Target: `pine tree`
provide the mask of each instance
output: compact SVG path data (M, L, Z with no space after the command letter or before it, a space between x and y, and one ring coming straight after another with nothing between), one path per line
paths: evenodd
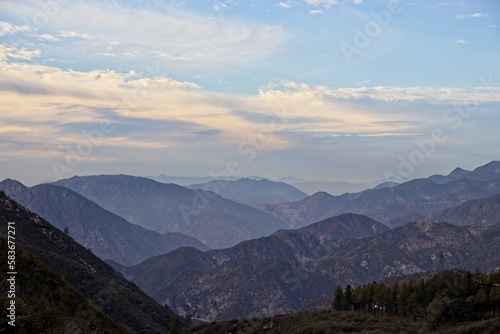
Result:
M342 287L339 285L336 286L334 293L334 297L332 305L334 310L341 310L342 307L343 293Z

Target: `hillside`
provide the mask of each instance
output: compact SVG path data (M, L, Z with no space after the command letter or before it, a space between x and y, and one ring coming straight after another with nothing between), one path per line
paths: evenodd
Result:
M130 333L130 330L106 315L87 300L84 296L71 286L60 276L39 260L33 253L18 245L16 249L16 266L21 269L16 276L16 314L15 329L17 333L42 333L46 332L59 333L91 333L97 330L101 333ZM0 313L0 332L12 331L14 327L10 327L7 308L3 307L10 301L7 297L7 284L2 286L0 301L2 307ZM0 266L0 281L4 282L9 277L5 273L9 272L6 261L1 261ZM2 236L0 240L0 255L2 259L7 259L7 240Z
M500 222L500 193L486 198L465 201L465 202L456 207L435 212L430 215L426 218L427 220L440 222L445 221L453 222L453 224L464 226L468 225L477 226L488 226Z
M126 280L112 268L76 242L69 236L51 225L39 216L27 210L0 192L0 237L6 238L7 222L15 222L17 246L22 247L31 253L54 273L61 277L71 288L79 292L90 303L116 322L128 327L134 332L147 333L165 333L171 328L174 320L182 323L173 312L158 304L133 284ZM32 267L18 268L24 271L28 280L27 286L39 283L30 281L38 279ZM80 304L83 308L87 304Z
M132 223L160 233L173 232L178 232L186 234L195 238L212 248L222 248L232 246L242 241L267 235L287 226L276 218L269 214L244 204L225 199L213 193L200 190L192 190L173 184L164 184L145 178L122 175L103 175L99 176L74 177L54 183L68 188L95 202L102 207Z
M309 195L286 183L273 181L262 179L258 180L245 178L234 181L213 180L207 183L189 185L187 188L211 191L225 198L236 201L248 203L265 203L274 204L286 202L291 202L301 200Z
M468 200L484 198L500 193L500 162L495 161L467 173L453 172L446 176L417 179L389 187L370 189L357 193L335 196L322 192L314 194L302 200L295 202L263 205L258 208L270 213L293 228L299 228L327 218L346 213L353 213L362 214L390 226L399 226L409 221L401 221L407 217L425 217L434 212L457 206Z
M12 191L20 186L19 181L5 180L0 183L0 191L4 191L20 204L39 215L61 230L67 229L73 239L90 250L102 259L110 259L126 265L134 265L156 255L161 255L183 246L192 246L204 251L209 248L194 238L178 233L167 233L163 235L129 223L124 219L102 208L98 205L68 188L47 184L40 185L29 188L23 186L22 191Z
M420 221L408 224L400 228L363 238L336 238L332 235L318 235L303 231L281 231L268 237L247 241L228 249L208 251L204 253L188 248L183 248L165 255L156 257L130 268L120 268L125 276L137 283L141 288L161 303L166 303L179 313L192 313L194 317L210 321L215 320L262 316L292 312L324 306L336 284L355 285L392 276L404 275L432 270L457 268L482 270L487 272L500 267L500 234L498 224L488 228L462 227L444 223L440 224ZM327 228L325 234L336 228ZM350 216L342 216L337 219L345 219ZM486 257L488 261L477 261ZM333 219L330 224L335 225Z

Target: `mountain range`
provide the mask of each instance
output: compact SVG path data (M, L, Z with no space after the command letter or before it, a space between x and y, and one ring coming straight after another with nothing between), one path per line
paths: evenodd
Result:
M160 233L173 232L178 232L186 234L195 238L212 248L221 248L233 246L242 241L268 235L281 228L286 228L285 224L270 214L247 205L226 199L212 192L200 190L193 190L173 184L163 184L150 179L123 175L102 175L96 176L75 177L55 182L54 184L68 188L93 201L105 209L124 218L129 222Z
M137 333L167 333L173 326L174 322L186 326L185 322L170 310L158 304L151 298L84 247L75 242L71 237L51 225L39 216L31 212L0 192L0 238L6 245L7 235L7 222L13 222L15 227L16 258L18 276L16 301L18 316L16 321L21 329L36 325L48 326L52 333L60 321L60 332L82 333L101 332L114 333L131 331ZM27 293L36 286L44 290ZM6 271L1 271L0 280L4 281ZM32 331L28 330L24 332L41 332L34 326ZM8 248L1 248L3 253Z
M0 189L16 201L45 219L61 230L67 229L68 233L79 243L89 249L102 259L110 259L126 265L136 264L156 255L164 254L182 246L191 246L204 251L209 248L194 238L178 233L169 233L161 234L130 223L123 218L104 209L95 203L75 192L67 188L49 184L43 184L28 188L17 181L7 179L0 183Z
M277 182L264 179L257 180L255 179L243 178L235 181L213 180L207 183L189 185L187 188L213 191L224 198L246 203L266 203L275 204L302 200L308 196L307 194L290 185L283 182Z
M424 217L436 211L450 208L461 204L466 200L483 198L500 193L500 162L495 161L470 171L455 171L446 176L432 176L426 179L417 179L393 186L367 190L357 193L334 196L324 192L319 192L300 201L285 203L261 205L260 209L273 215L280 220L287 223L291 228L298 228L331 217L345 213L355 213L362 214L389 225L395 221L399 224L401 218L415 216ZM439 183L432 181L437 179Z
M119 175L78 176L52 183L29 187L10 179L0 182L0 187L12 200L0 194L2 224L13 219L19 222L23 252L49 266L50 275L68 282L67 290L81 293L90 305L98 305L94 318L110 326L126 326L137 332L163 332L175 322L184 321L170 311L208 321L280 314L328 307L336 286L357 285L399 276L446 269L480 270L486 272L500 270L500 162L494 161L470 171L457 168L447 175L436 175L399 184L391 182L364 191L335 196L322 191L309 196L286 184L259 179L221 180L186 187L158 182L147 178ZM109 264L157 301L152 300L107 265ZM147 305L147 310L132 316L128 315L139 304ZM124 303L119 298L126 298L124 309L112 309ZM27 211L14 200L42 217ZM44 220L54 223L58 230Z
M477 269L487 272L500 269L500 224L487 227L462 227L446 223L414 222L390 231L383 225L363 216L349 214L336 217L314 225L306 230L280 231L270 236L244 242L229 249L213 250L204 253L192 248L181 248L168 254L155 257L133 267L117 267L121 272L161 303L165 303L180 314L191 312L194 317L208 321L289 313L328 305L336 285L356 285L388 277L448 268ZM368 237L359 239L360 231Z

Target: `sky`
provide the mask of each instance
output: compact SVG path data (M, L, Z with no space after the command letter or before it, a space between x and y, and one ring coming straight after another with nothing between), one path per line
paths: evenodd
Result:
M494 1L253 0L157 0L115 1L22 0L0 1L0 179L13 178L29 185L80 175L107 174L244 177L258 176L276 179L287 175L312 180L363 182L392 179L409 179L449 173L456 167L471 169L500 158L500 2Z

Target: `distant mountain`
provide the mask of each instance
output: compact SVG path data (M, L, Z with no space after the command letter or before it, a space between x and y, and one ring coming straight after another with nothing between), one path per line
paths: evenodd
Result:
M69 233L78 243L92 250L94 254L103 259L110 259L126 265L133 265L153 256L163 254L182 246L191 246L206 252L208 247L192 237L178 233L167 233L163 235L129 223L124 219L102 208L98 205L70 189L50 184L43 184L29 188L22 186L23 191L11 191L20 187L21 183L11 180L5 180L0 183L0 189L6 192L10 196L25 207L38 214L61 230L68 228Z
M488 228L478 227L462 227L444 223L414 222L397 229L359 239L333 238L336 234L351 235L336 227L341 225L338 221L330 220L331 228L326 221L311 228L313 233L302 231L280 231L268 237L247 241L228 249L210 251L203 253L191 248L182 248L167 254L150 259L134 267L119 269L159 302L168 304L179 313L191 312L195 318L207 320L262 316L295 312L319 305L328 305L336 285L357 285L387 277L448 268L479 269L487 272L500 268L500 224ZM366 218L348 215L337 218L369 222L365 226L374 233L373 226L381 226ZM478 261L486 256L488 260Z
M493 161L487 164L476 168L472 171L468 171L461 168L454 169L451 173L446 176L440 175L434 175L428 178L432 181L440 184L447 183L454 180L466 178L466 179L482 181L490 181L495 179L499 177L500 173L500 161Z
M124 218L130 222L160 233L173 232L180 232L196 238L212 248L221 248L233 246L241 241L268 235L281 228L286 228L286 224L269 214L253 207L226 199L214 193L200 190L193 190L173 184L163 184L147 178L119 175L103 175L99 176L76 177L58 181L54 184L66 187L78 193L95 202L104 208Z
M400 184L400 183L395 182L391 181L386 181L388 182L384 182L380 184L379 184L372 189L375 189L390 188L396 186Z
M500 193L500 162L492 162L471 172L465 173L456 170L451 177L446 176L447 183L441 179L439 184L435 182L436 176L425 179L416 179L394 186L375 189L369 189L358 193L335 196L324 193L317 193L300 201L260 206L262 210L270 213L293 228L305 226L320 220L350 212L364 215L386 224L390 224L392 220L411 215L420 215L425 217L433 212L457 206L467 200L481 198ZM458 175L465 175L466 177L458 179Z
M340 238L358 239L361 238L370 237L390 230L391 229L381 223L362 215L354 214L345 214L334 217L294 230L282 230L275 233L305 232L329 239Z
M424 220L426 216L421 214L415 213L409 213L409 214L399 217L394 218L387 221L386 220L386 225L392 228L396 228L404 225L410 222L421 220Z
M6 239L7 231L7 222L15 222L15 230L16 246L21 248L18 270L18 277L27 284L18 286L19 297L26 298L26 293L31 287L42 286L52 293L44 305L26 305L24 309L19 308L18 322L29 321L28 313L21 313L34 306L53 311L40 321L58 321L64 325L65 318L74 312L81 312L82 320L84 325L100 319L91 320L92 315L98 317L99 312L88 310L88 303L92 305L115 321L128 327L135 333L167 333L172 327L173 321L183 324L182 320L170 310L158 304L133 284L126 280L112 268L64 233L51 225L39 216L29 211L0 192L0 237ZM73 324L73 327L64 327L62 332L77 333L84 329ZM36 266L20 266L21 263L31 263L35 265L39 260L43 263L42 271ZM56 304L70 302L69 308L57 309ZM84 304L80 297L71 294L76 290L89 302ZM33 291L34 296L44 295L47 291ZM58 285L61 281L59 276L70 286ZM17 299L15 305L22 306L21 300ZM93 327L87 332L94 332L97 327ZM122 332L118 329L112 331L107 332ZM71 295L63 295L64 290ZM34 256L34 259L24 258ZM109 323L105 326L115 326ZM48 286L51 282L56 285ZM33 332L40 332L35 328Z
M227 199L241 202L252 203L266 203L273 204L296 201L306 198L307 194L290 185L283 182L279 182L262 179L259 180L246 178L233 181L213 180L207 183L189 185L187 188L194 189L198 189L211 191Z
M456 207L451 208L435 212L428 216L426 219L431 221L442 222L448 222L456 225L463 226L469 225L474 226L489 226L500 222L500 193L486 198L474 200L469 200Z
M181 176L170 176L163 174L156 176L147 176L147 178L163 183L171 183L183 186L191 185L194 184L207 183L214 180L225 180L228 178L217 178L206 176L208 177L203 177ZM239 178L230 177L229 179L234 181Z
M277 180L283 182L284 182L293 186L308 194L313 194L319 192L327 192L334 195L340 195L346 193L353 193L365 190L370 188L375 185L372 183L353 183L337 181L313 180L314 181L291 177L284 177Z

